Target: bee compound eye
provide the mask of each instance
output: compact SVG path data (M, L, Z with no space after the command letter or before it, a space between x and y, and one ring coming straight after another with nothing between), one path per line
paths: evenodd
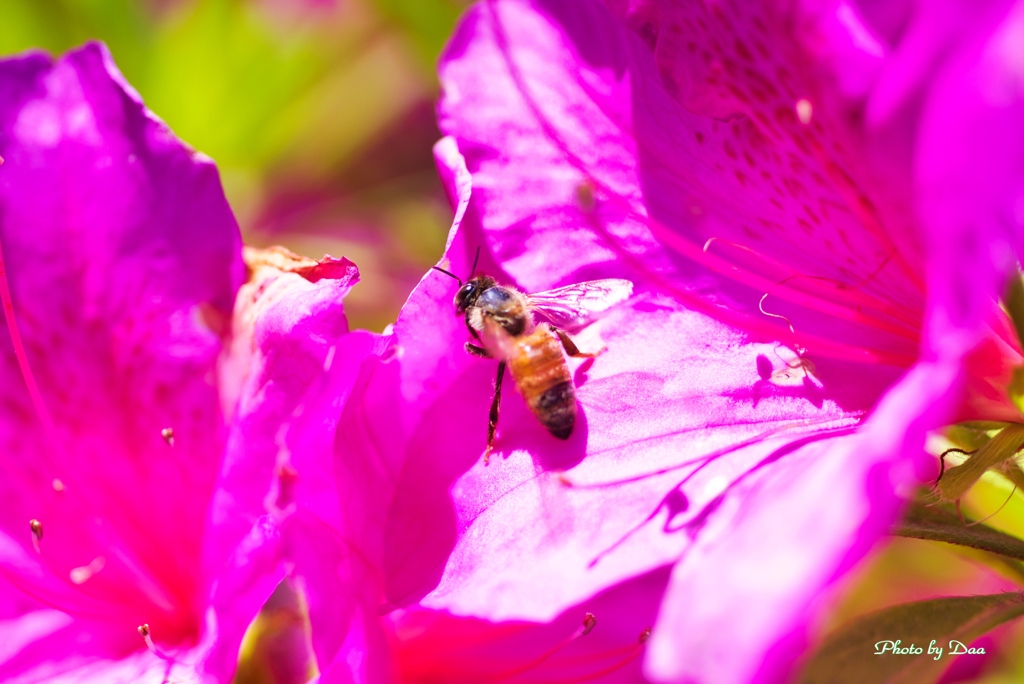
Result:
M460 288L455 298L455 305L460 310L464 310L467 306L467 302L477 287L474 283L467 283Z

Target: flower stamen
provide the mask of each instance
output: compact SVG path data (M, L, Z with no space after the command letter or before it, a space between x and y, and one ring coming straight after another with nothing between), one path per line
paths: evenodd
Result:
M41 554L40 542L43 537L43 527L41 522L36 519L31 519L29 522L30 529L32 536L32 540L33 546L37 554Z
M647 626L638 636L635 644L619 649L610 653L603 654L605 658L612 653L624 653L623 657L607 666L596 671L568 679L558 679L552 681L561 684L569 684L596 680L619 670L633 662L644 650L644 645L648 640L651 634L651 628Z
M593 630L597 623L595 615L587 611L580 626L574 632L551 648L529 662L498 674L487 677L487 681L498 681L511 678L538 667L557 653L561 651L578 638L588 635Z
M479 639L471 639L468 645L472 653L483 647L476 659L461 650L448 655L458 656L460 680L488 684L495 682L518 681L544 682L551 684L592 681L619 670L635 660L642 652L651 632L650 626L641 632L635 642L618 645L609 649L593 648L600 645L590 641L587 646L579 646L574 653L566 650L573 642L591 633L598 623L594 613L587 612L573 632L539 655L522 664L496 671L493 655L485 656L496 639L507 637L507 632L486 630L478 634ZM411 679L432 681L439 672L435 667L447 665L447 658L439 661L428 658L425 669L411 673ZM420 628L414 630L415 635L422 632Z
M588 165L575 153L544 114L515 61L510 56L504 24L492 6L484 5L490 11L496 38L512 80L544 133L564 156L567 162L580 171L597 198L598 193L611 199L627 217L648 227L662 244L713 270L717 270L704 256L700 249L672 230L636 210L631 201L595 179L587 171ZM786 335L774 325L767 325L751 316L715 305L660 276L639 259L605 228L595 211L585 211L590 223L616 253L665 292L694 310L751 332L769 334L788 344L797 343L792 334ZM907 368L916 361L916 355L853 346L838 340L805 334L800 335L799 345L831 357ZM815 295L789 290L786 295L812 310L831 309L842 318L864 324L892 327L888 322L866 315L855 307L842 307ZM855 212L872 234L896 256L909 274L912 282L924 290L920 277L907 263L882 227L873 208L865 197L865 201L870 207L866 219ZM762 275L725 263L723 273L749 285L765 289ZM816 150L829 176L837 175L847 183L837 189L844 198L857 188L838 166L823 156L823 151ZM904 330L904 334L916 341L920 328L915 326Z
M151 632L148 623L144 623L137 628L138 633L145 639L148 646L152 647L152 641L150 637Z
M143 637L148 650L158 657L166 661L172 662L176 662L176 659L164 653L157 647L153 641L150 626L146 622L137 627L138 634Z
M844 342L807 333L796 335L748 314L719 306L692 292L655 272L639 258L620 245L617 240L595 217L590 223L620 258L646 277L656 287L693 310L749 332L770 336L788 345L814 349L816 354L859 362L908 367L917 359L913 356L877 349L852 346ZM627 207L630 217L643 222L667 246L709 268L751 287L774 288L776 283L722 260L711 257L698 259L694 254L698 249L656 221L644 217ZM812 310L831 309L842 318L847 316L864 325L885 326L893 332L895 327L850 308L836 306L812 295L788 287L775 294ZM911 339L917 333L906 327L901 336Z
M766 291L759 301L758 307L761 313L767 316L780 319L784 321L788 327L791 333L795 336L796 332L792 322L784 315L768 312L764 309L763 304L765 300L769 295Z
M174 432L172 428L168 427L162 429L160 434L168 446L174 447Z

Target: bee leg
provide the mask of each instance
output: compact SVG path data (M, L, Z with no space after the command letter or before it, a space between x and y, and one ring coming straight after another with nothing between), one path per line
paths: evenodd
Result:
M465 345L465 350L471 355L484 358L491 358L490 354L484 347L468 342Z
M495 392L490 411L489 418L487 446L484 455L484 462L485 466L489 464L489 457L492 450L498 420L503 376L505 371L506 363L503 361L498 364L497 376L495 384Z
M607 346L601 349L596 352L590 353L581 352L568 334L559 329L552 327L551 329L558 337L561 342L564 349L569 356L575 358L595 358L607 350Z

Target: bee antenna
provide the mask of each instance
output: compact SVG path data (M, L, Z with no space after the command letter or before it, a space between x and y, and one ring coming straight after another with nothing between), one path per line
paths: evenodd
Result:
M476 274L476 269L478 262L481 250L481 246L478 246L471 271L471 278Z
M431 268L447 275L458 281L460 287L463 285L462 281L459 277L448 271L444 269L437 266L432 266Z

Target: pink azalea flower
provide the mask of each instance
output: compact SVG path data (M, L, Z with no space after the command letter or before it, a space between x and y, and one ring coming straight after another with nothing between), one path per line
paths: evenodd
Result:
M995 301L1007 279L1020 227L1019 98L1010 43L1021 13L972 13L953 22L960 30L934 33L926 10L914 15L903 31L878 32L851 3L737 4L492 0L469 11L442 61L440 167L458 207L445 266L465 280L480 246L479 272L530 292L596 278L623 277L636 283L636 296L576 336L581 349L609 348L593 362L572 363L580 410L575 432L565 443L547 434L506 381L493 462L481 463L495 364L465 355L466 325L451 309L456 283L437 271L424 276L396 322L387 352L340 424L335 459L371 471L384 538L360 545L385 608L411 604L495 626L562 619L616 585L668 567L668 582L605 610L613 618L654 605L651 637L636 656L650 681L746 682L784 677L803 646L823 593L868 551L900 509L896 491L925 471L924 432L960 418L1016 418L1002 388L1020 351ZM574 681L601 672L593 662L567 676ZM627 663L612 676L631 682L637 675ZM946 142L967 132L978 148ZM529 664L538 651L524 648L517 663ZM476 667L477 681L501 680ZM442 680L462 677L454 663ZM980 88L978 71L993 76Z
M419 607L397 610L389 616L394 632L393 641L400 682L441 681L452 684L497 681L534 682L557 682L574 681L631 682L642 681L642 656L658 606L656 598L662 593L669 577L669 568L661 569L616 585L585 601L587 610L575 605L546 623L511 621L495 623L478 618L457 616L445 611L433 611Z
M230 681L242 634L284 573L281 526L265 509L279 458L278 433L324 374L319 343L331 344L348 334L341 299L358 277L354 265L344 259L313 262L278 253L248 255L248 284L239 235L212 161L186 147L144 107L102 46L89 45L54 62L40 53L0 61L0 233L7 279L0 283L10 334L0 338L0 458L3 468L0 543L0 679L10 682L97 682Z

